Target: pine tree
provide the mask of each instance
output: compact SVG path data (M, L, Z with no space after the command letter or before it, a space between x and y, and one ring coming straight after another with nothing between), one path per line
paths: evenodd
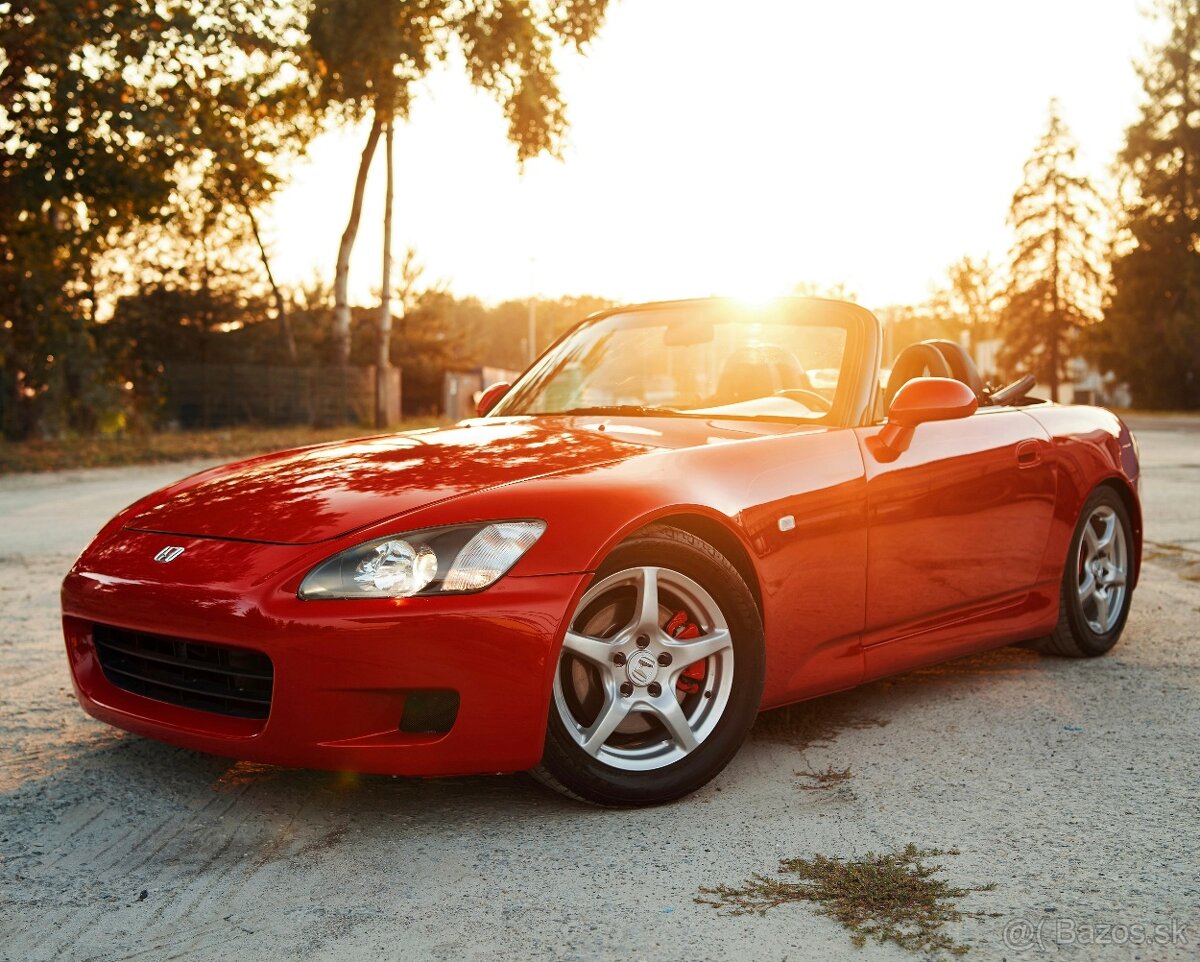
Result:
M1056 400L1065 362L1072 353L1076 332L1092 323L1098 315L1102 278L1096 232L1100 206L1097 193L1089 181L1076 172L1077 148L1060 114L1056 100L1051 102L1048 126L1025 165L1023 184L1014 192L1009 218L1017 238L1011 253L1009 286L1000 316L1001 366L1012 372L1035 373Z
M1127 130L1126 144L1117 161L1125 184L1125 216L1113 269L1113 291L1096 339L1101 360L1128 382L1138 406L1193 409L1200 407L1200 210L1200 63L1200 0L1165 0L1158 11L1170 24L1169 38L1139 68L1146 97L1140 120Z

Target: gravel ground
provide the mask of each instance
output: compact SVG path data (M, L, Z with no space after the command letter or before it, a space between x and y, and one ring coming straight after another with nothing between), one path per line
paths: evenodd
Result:
M0 949L3 959L288 959L550 959L911 958L894 945L853 947L841 926L803 905L787 905L762 916L725 916L692 901L700 885L738 882L791 856L855 856L914 844L960 851L941 860L957 885L996 884L964 900L964 908L991 914L948 927L974 958L1195 959L1200 941L1200 866L1197 720L1200 715L1200 653L1195 636L1200 608L1200 419L1136 421L1146 473L1148 559L1124 639L1111 656L1088 663L1049 659L1021 649L1002 649L763 716L750 741L723 776L688 800L643 813L591 809L551 795L523 775L422 781L237 765L120 733L86 717L73 702L58 629L58 582L94 530L127 501L203 464L0 478ZM797 772L850 766L855 777L828 790L804 791ZM1147 946L1137 926L1159 924Z

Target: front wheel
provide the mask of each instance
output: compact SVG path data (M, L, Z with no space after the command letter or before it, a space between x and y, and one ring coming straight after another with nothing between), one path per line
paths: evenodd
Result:
M710 545L682 530L658 525L619 545L601 566L570 620L556 670L543 762L533 774L549 786L582 800L609 805L647 805L669 801L696 790L721 771L742 743L756 715L762 691L764 665L761 621L752 596L734 567Z
M1127 619L1131 604L1134 542L1128 512L1122 500L1112 488L1103 485L1092 493L1083 507L1069 549L1062 581L1059 621L1053 634L1034 643L1033 647L1045 653L1071 657L1094 657L1107 653L1118 641Z

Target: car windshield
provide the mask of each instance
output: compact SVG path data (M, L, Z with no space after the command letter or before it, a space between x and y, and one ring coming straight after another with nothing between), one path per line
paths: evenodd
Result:
M829 414L842 381L848 330L810 309L748 310L718 302L645 308L609 315L582 325L549 350L491 412L498 416L550 414L620 414L821 420Z

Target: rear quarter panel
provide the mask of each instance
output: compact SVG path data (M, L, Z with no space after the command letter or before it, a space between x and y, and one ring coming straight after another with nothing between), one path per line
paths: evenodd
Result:
M1024 409L1025 413L1039 422L1051 436L1052 450L1058 465L1058 499L1042 572L1043 579L1060 578L1073 532L1084 503L1096 487L1107 482L1122 495L1129 510L1134 535L1133 586L1140 575L1143 539L1143 523L1140 499L1140 468L1133 439L1128 427L1113 413L1098 407L1046 405Z

